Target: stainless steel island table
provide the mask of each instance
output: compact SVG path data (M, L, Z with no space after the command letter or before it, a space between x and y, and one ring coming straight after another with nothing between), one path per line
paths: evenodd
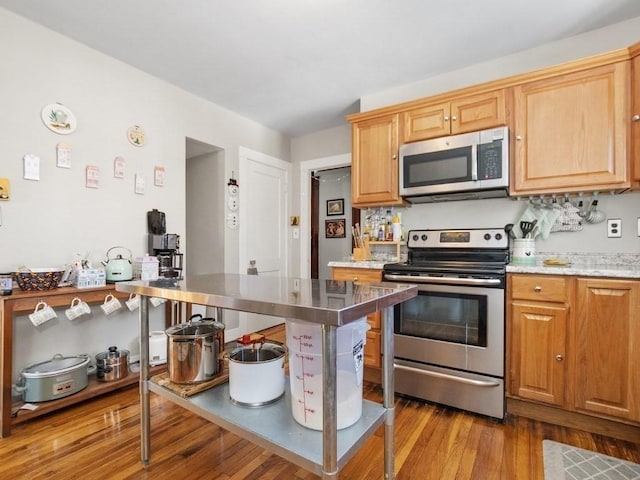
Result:
M136 281L117 283L116 290L140 295L140 324L141 460L146 466L150 459L150 390L170 400L226 429L275 453L290 461L327 479L337 479L339 470L378 427L384 423L384 479L394 479L394 441L393 306L417 295L417 286L391 283L366 283L234 274L212 274L188 277L178 280ZM227 383L185 399L151 381L149 373L149 301L151 297L238 311L303 320L320 324L322 333L323 409L323 431L315 431L300 425L292 418L289 389L281 400L268 406L251 408L235 405L230 401ZM356 425L337 431L336 354L337 329L376 311L383 312L383 405L363 400L363 413Z

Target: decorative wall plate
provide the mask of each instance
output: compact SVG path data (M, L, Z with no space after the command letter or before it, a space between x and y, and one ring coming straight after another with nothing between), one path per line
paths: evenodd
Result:
M144 146L146 143L146 135L142 128L136 125L130 127L127 131L127 138L133 145L138 146Z
M46 127L52 131L59 134L69 134L74 132L77 126L77 122L73 113L66 107L58 103L45 105L41 112L41 118Z

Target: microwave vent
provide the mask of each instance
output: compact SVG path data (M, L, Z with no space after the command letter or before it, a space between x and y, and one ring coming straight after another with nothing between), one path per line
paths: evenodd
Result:
M410 197L404 197L405 200L412 204L429 203L433 203L451 201L474 200L496 198L503 198L508 196L508 192L507 189L501 188L499 189L478 190L474 191L457 192L442 194L421 195Z

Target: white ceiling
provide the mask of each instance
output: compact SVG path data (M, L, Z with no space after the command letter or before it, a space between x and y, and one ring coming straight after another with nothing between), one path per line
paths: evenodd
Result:
M192 0L112 0L101 2L82 0L0 0L1 6L224 107L279 131L295 136L343 124L345 114L357 111L360 97L526 49L621 21L640 16L640 0Z

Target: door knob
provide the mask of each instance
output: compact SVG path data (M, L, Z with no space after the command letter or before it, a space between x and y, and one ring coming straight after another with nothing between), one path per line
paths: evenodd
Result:
M555 357L556 360L558 361L562 361L563 359L563 355L561 354L557 354Z

